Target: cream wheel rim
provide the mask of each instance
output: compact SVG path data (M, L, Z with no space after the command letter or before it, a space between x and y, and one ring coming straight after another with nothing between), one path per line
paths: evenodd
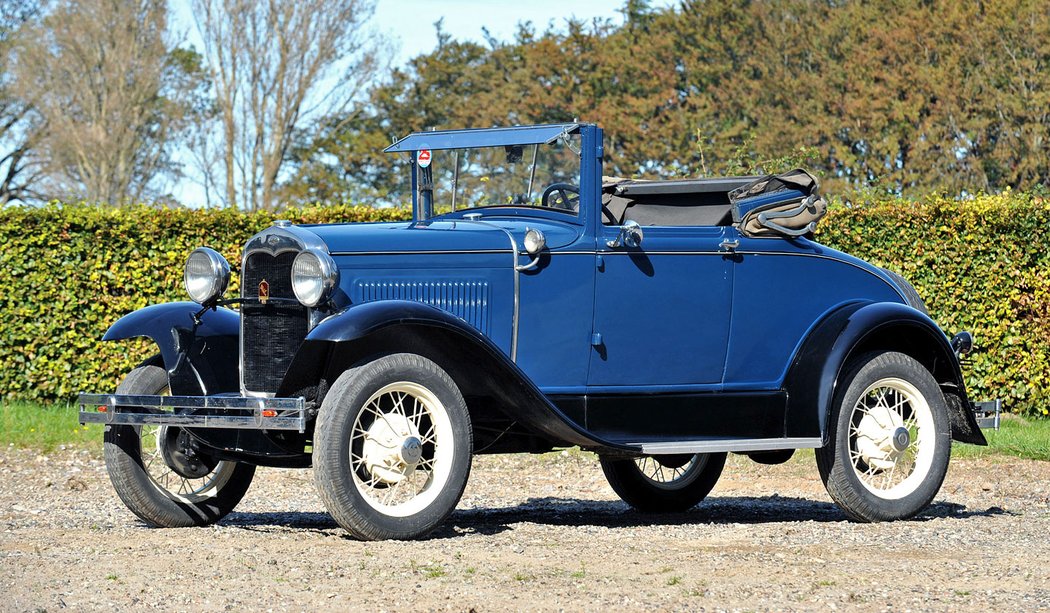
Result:
M901 499L917 490L931 470L933 463L935 436L933 413L925 397L913 384L903 379L890 377L878 380L869 386L855 403L851 411L849 426L849 450L850 462L855 474L865 489L883 499Z
M355 419L349 440L349 451L351 471L356 489L370 507L388 516L405 517L418 513L434 502L449 480L453 457L453 434L451 421L444 405L428 388L414 382L400 381L382 387L367 400Z
M652 485L660 489L673 490L679 489L695 481L707 463L709 457L705 454L695 454L686 462L679 466L663 464L658 457L650 456L635 458L634 462L640 474Z

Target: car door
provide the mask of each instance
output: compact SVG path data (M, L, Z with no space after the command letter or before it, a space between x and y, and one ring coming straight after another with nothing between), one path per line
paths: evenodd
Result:
M667 227L649 226L642 228L644 236L637 248L611 245L620 229L615 226L602 226L597 249L593 335L588 384L595 392L630 393L633 388L661 386L661 391L716 389L723 379L730 326L732 298L732 260L723 243L730 228L718 226Z

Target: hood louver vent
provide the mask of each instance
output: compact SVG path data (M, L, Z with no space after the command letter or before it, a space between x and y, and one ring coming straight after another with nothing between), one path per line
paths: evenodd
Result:
M356 302L368 302L380 300L407 300L425 303L448 312L462 319L484 334L489 335L489 312L490 292L489 283L480 281L442 281L422 282L383 280L363 280L355 283Z

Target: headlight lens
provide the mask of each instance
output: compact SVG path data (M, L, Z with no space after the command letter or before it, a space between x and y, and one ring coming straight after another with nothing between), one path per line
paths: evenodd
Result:
M200 304L205 304L222 296L228 286L230 275L230 266L224 257L216 251L209 248L202 247L194 250L187 259L184 272L184 282L186 290L192 300Z
M527 253L534 256L540 253L545 248L546 244L545 236L540 230L534 229L527 229L524 239L524 245Z
M315 307L327 300L338 283L338 270L333 259L327 254L313 249L309 249L299 254L293 262L291 276L293 290L298 300L304 305L310 307Z

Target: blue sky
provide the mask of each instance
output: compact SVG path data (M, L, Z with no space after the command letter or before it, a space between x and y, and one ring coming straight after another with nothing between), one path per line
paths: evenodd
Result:
M574 17L588 21L594 18L609 18L616 24L622 23L622 15L617 11L625 3L621 0L528 0L513 2L502 0L378 0L374 22L377 28L401 44L397 64L402 65L411 57L433 50L437 43L434 23L443 17L443 29L456 39L483 41L482 27L486 27L497 39L508 40L513 36L519 22L530 21L541 31L551 22L556 28L562 28L567 19ZM654 6L667 6L671 2L657 1Z

